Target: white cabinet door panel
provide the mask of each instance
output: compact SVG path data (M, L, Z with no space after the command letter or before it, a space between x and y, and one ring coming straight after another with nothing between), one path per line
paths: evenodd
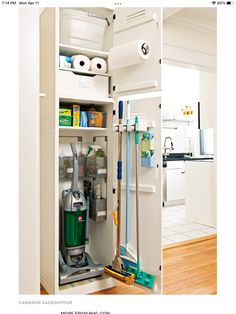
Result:
M167 178L167 201L171 201L185 199L185 174L183 169L168 169L167 172L166 176Z
M161 109L158 107L161 101L160 97L155 97L151 98L134 100L130 99L131 111L131 115L135 113L139 116L144 112L147 120L153 120L155 127L150 129L154 137L155 167L150 168L141 166L141 142L139 146L138 164L139 170L139 202L140 206L139 210L140 226L140 253L142 269L147 272L157 275L161 264L161 221L162 199L162 172L160 166L162 162L162 155L160 143L161 141ZM131 132L130 138L131 142L130 159L130 189L129 244L136 254L136 210L135 191L136 187L135 182L135 153L134 132ZM125 243L125 232L126 218L125 214L126 204L126 135L124 131L123 136L123 160L122 183L121 206L121 243ZM115 161L114 170L114 186L116 186L117 163L117 132L114 135L114 157ZM126 118L126 102L124 102L124 118ZM150 244L155 238L155 250ZM118 117L116 116L116 123ZM140 133L140 140L142 136Z
M113 95L137 94L143 92L161 91L161 66L160 62L161 56L161 29L162 25L161 18L161 8L125 8L115 9L114 30L113 47L124 45L138 40L142 40L146 41L149 47L149 58L137 64L125 67L112 71L112 75ZM122 58L125 60L127 51L124 50Z

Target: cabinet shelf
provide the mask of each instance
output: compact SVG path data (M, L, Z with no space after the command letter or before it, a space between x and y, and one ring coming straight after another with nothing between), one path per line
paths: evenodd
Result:
M79 127L63 126L59 126L59 132L60 136L67 135L77 135L75 134L79 131L80 132L88 131L90 132L107 131L108 129L109 128L93 127Z
M96 75L110 77L111 75L107 73L99 73L91 71L83 71L77 70L73 68L64 68L60 67L59 70L62 71L67 71L80 74L85 75L92 76Z
M105 52L97 50L90 49L79 47L62 44L59 44L60 53L61 55L70 56L74 55L83 54L90 58L96 57L100 57L106 59L108 58L108 52Z
M104 105L108 104L113 105L114 101L112 98L96 98L98 99L84 97L78 98L64 97L60 97L59 99L60 103L67 103L72 104L70 103L79 104L89 104L100 105Z
M197 120L193 119L179 119L171 118L173 119L169 118L171 119L163 119L163 122L194 122Z

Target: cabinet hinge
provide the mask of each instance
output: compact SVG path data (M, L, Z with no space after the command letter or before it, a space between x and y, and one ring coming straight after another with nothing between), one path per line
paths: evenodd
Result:
M116 14L113 14L113 20L117 19L116 18Z
M116 110L113 110L113 116L117 115L116 114Z
M162 62L160 58L159 60L159 64L163 63Z
M117 193L116 192L116 189L114 187L112 190L113 194Z
M159 268L160 272L162 268L160 264Z
M113 90L114 92L116 88L117 87L113 85Z
M156 164L157 168L159 167L158 163L157 166Z
M159 108L161 109L161 104L159 104Z

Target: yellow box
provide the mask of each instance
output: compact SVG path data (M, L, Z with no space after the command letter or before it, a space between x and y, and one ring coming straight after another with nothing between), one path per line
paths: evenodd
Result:
M59 108L59 116L71 116L72 114L72 110L67 108Z
M75 127L79 127L80 125L80 105L74 105L72 106L73 110L73 126Z

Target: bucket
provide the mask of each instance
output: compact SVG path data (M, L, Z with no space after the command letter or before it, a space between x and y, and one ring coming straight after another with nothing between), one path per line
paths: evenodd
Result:
M104 32L107 26L107 22L104 18L93 15L87 12L82 11L73 9L60 9L60 43L63 44L75 46L97 50L102 50L104 34Z

